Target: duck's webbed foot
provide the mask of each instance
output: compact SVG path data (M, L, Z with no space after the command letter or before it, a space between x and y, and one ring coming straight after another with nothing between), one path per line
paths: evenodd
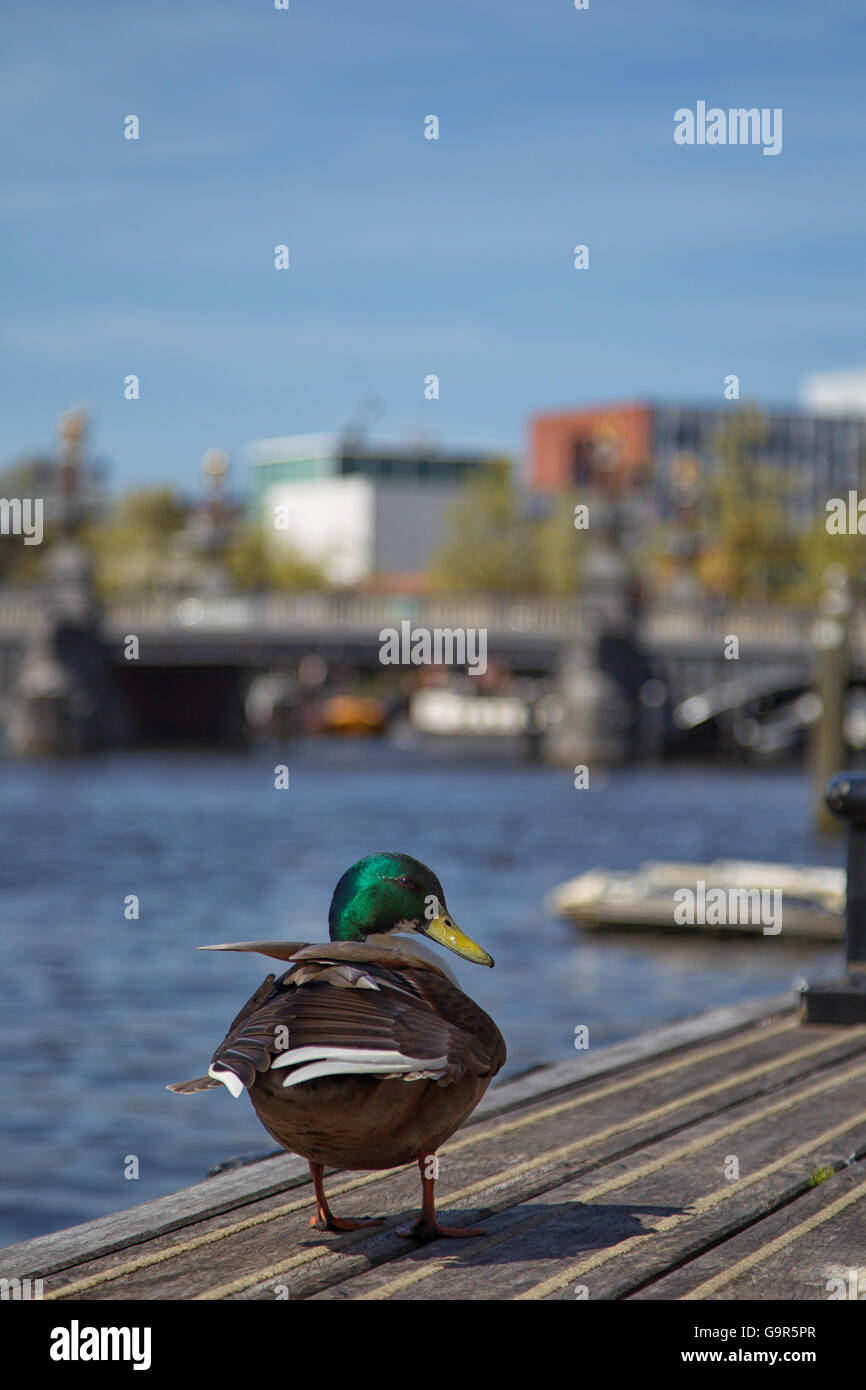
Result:
M329 1231L337 1233L354 1231L365 1227L383 1225L383 1218L338 1218L331 1211L325 1195L323 1183L323 1165L308 1161L313 1180L316 1198L316 1215L310 1218L310 1227L322 1231Z
M336 1217L331 1213L330 1208L317 1208L317 1214L310 1219L310 1226L315 1229L323 1231L342 1232L352 1231L371 1226L379 1226L383 1224L383 1218L343 1219Z
M421 1245L429 1243L441 1237L458 1238L482 1236L486 1233L484 1229L476 1227L457 1228L441 1226L436 1219L431 1223L422 1212L410 1227L398 1229L398 1234L405 1239L410 1239Z
M427 1244L441 1237L456 1238L483 1236L485 1232L484 1228L472 1227L456 1228L439 1225L435 1209L435 1177L430 1174L438 1171L434 1154L420 1153L418 1160L422 1183L422 1210L410 1227L399 1229L398 1234L419 1244Z

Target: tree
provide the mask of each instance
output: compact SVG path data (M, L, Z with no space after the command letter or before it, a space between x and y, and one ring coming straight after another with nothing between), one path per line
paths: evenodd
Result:
M321 567L289 547L266 536L260 525L245 525L236 533L225 552L224 561L238 589L247 592L315 590L327 587L327 579Z
M717 590L733 601L785 599L797 581L800 567L800 545L791 524L786 506L790 485L778 469L760 461L759 452L768 432L765 420L758 410L747 408L724 429L715 443L719 466L706 482L700 521L701 541L697 569L708 588Z
M82 539L94 556L97 586L104 595L110 596L132 588L148 590L158 586L171 566L179 535L187 523L187 508L173 489L166 487L137 490L121 498L105 520L87 525L82 532Z
M464 487L447 514L444 535L431 560L429 573L435 586L445 591L488 593L546 593L567 595L575 592L585 540L574 528L574 500L569 494L553 498L542 514L528 508L525 497L515 486L504 464Z
M827 513L822 513L803 536L800 545L801 577L794 596L798 601L815 602L824 591L824 576L829 567L839 565L846 571L852 590L861 596L866 592L866 544L861 534L832 534L827 531Z
M463 489L447 513L444 539L435 551L430 564L431 576L436 586L447 591L503 592L528 589L532 572L532 558L525 524L522 518L518 495L504 469L494 471L488 476L470 481Z
M575 507L581 501L587 501L574 491L555 495L548 515L538 521L535 528L534 549L537 588L539 592L558 597L571 597L579 589L585 561L594 544L591 529L575 529Z
M24 536L11 533L0 536L0 581L16 585L27 585L38 581L45 555L59 533L58 522L43 518L42 542L38 545L26 545ZM8 499L43 498L50 487L51 465L44 459L34 457L25 459L0 473L0 497Z

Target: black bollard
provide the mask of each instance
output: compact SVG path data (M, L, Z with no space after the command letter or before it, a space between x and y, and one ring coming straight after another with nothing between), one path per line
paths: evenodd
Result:
M844 978L806 986L801 995L803 1022L847 1024L866 1022L866 773L840 773L830 781L825 792L826 803L831 812L848 823L847 888L845 950L847 974Z

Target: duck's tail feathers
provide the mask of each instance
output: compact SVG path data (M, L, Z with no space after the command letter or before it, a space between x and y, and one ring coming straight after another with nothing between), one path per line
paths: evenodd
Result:
M166 1087L169 1091L181 1094L191 1094L215 1088L221 1083L208 1075L184 1082L171 1084Z

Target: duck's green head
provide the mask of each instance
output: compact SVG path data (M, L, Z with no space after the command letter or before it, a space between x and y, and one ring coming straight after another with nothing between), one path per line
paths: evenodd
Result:
M332 941L362 942L370 935L397 932L414 932L431 939L472 962L493 966L493 958L459 929L447 909L444 893L437 876L423 863L406 854L382 852L362 858L343 874L335 888L329 912L329 930Z

